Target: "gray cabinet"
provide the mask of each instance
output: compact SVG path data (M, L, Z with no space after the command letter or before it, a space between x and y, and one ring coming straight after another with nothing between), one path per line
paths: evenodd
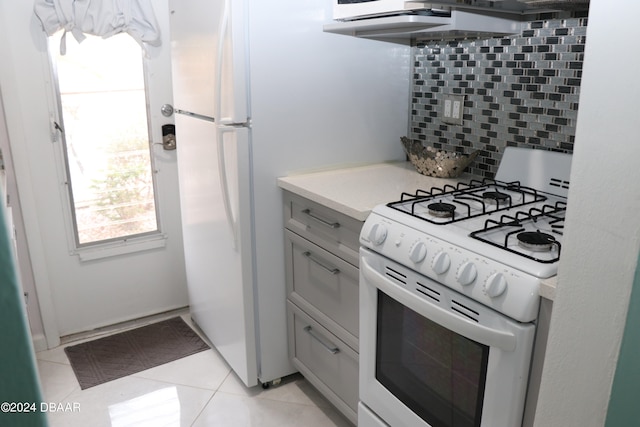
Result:
M284 191L285 241L289 353L294 364L305 377L352 422L357 423L358 381L358 283L359 275L358 264L359 234L363 223L343 214L295 194Z

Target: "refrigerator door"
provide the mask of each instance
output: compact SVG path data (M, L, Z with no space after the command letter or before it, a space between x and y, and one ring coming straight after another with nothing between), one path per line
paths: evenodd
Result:
M236 124L247 124L250 115L248 99L248 43L246 38L247 20L246 1L237 1L225 0L218 34L217 56L216 63L217 67L216 76L216 98L215 118L220 125Z
M217 49L224 7L224 2L205 0L170 0L170 11L173 98L174 107L179 110L195 113L199 115L214 118L215 114L216 77L218 58Z
M191 315L195 322L247 386L257 385L256 337L255 333L253 283L253 266L249 158L249 129L219 128L213 122L179 114L175 118L179 137L177 148L185 256Z

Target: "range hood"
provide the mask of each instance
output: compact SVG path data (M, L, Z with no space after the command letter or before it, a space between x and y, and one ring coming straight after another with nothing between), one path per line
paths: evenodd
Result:
M399 42L405 42L416 37L424 37L436 39L447 39L465 37L476 37L514 34L520 31L520 23L513 19L482 15L477 13L458 10L453 10L445 16L438 14L434 15L421 13L379 17L359 20L332 23L324 25L324 31L328 32L360 37Z
M436 40L445 40L457 38L476 38L517 34L520 30L522 21L529 15L588 9L589 0L441 0L436 2L411 0L411 5L420 4L421 8L407 13L384 16L375 16L326 24L323 28L325 32L403 43L407 43L416 38Z

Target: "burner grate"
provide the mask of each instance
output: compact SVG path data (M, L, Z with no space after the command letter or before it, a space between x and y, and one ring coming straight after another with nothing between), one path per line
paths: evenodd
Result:
M540 194L535 189L523 186L518 182L507 183L494 180L484 179L483 181L473 180L468 183L459 183L455 186L446 183L443 187L433 187L428 191L419 189L414 194L403 192L399 201L388 203L386 206L434 224L443 225L491 213L545 201L546 197ZM445 205L449 205L446 215L444 209L431 209L429 208L435 205L439 208Z
M508 251L542 263L554 263L560 259L561 243L553 237L550 233L561 235L564 225L564 216L566 209L566 202L559 201L552 205L546 204L541 208L534 207L526 211L517 212L515 216L502 215L499 220L487 219L482 229L474 231L469 235L473 238ZM544 231L539 228L539 223L544 223ZM496 235L504 238L498 238Z

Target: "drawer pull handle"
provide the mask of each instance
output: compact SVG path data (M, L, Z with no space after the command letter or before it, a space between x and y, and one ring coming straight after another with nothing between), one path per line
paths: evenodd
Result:
M322 339L313 331L311 325L304 327L304 331L308 333L311 337L318 341L326 350L332 354L337 354L340 350L339 348L332 344L328 344Z
M335 275L340 273L340 270L337 268L328 266L318 260L314 257L313 256L311 252L307 251L306 250L303 254L303 255L316 264L330 273Z
M334 229L340 227L340 223L328 221L322 218L311 212L311 210L307 208L307 209L302 210L302 214L303 213L307 215L311 218L317 221L326 226Z

